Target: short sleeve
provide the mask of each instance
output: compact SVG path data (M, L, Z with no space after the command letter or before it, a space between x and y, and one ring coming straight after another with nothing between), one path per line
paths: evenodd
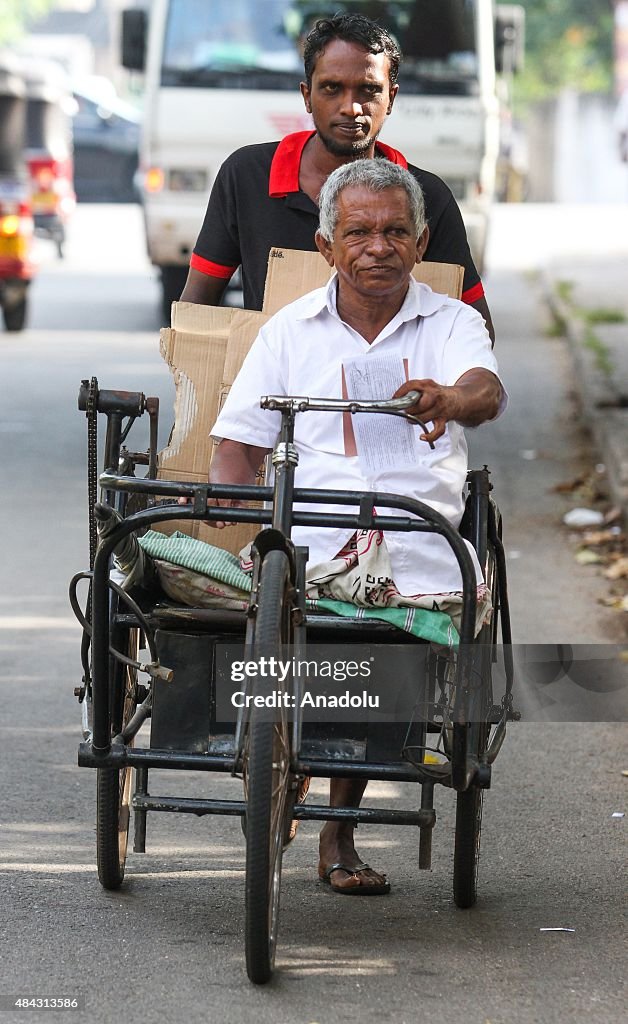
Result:
M260 397L271 394L287 394L286 388L278 357L274 349L269 344L263 327L251 348L231 388L216 422L209 433L216 439L228 439L263 448L273 448L281 423L281 413L260 409Z
M206 261L228 267L238 267L241 262L240 242L237 212L236 170L233 156L227 159L220 169L212 187L203 223L193 253Z
M454 385L462 375L472 369L479 368L488 370L501 381L503 393L498 415L501 415L507 406L508 396L500 376L498 365L484 321L479 313L466 304L458 303L459 308L448 338L444 344L442 356L442 382L448 386Z
M459 264L464 267L462 297L464 301L474 301L482 296L483 292L480 276L473 262L461 213L454 198L451 194L436 223L430 222L430 240L424 259L436 262Z
M428 261L457 264L464 267L463 292L462 297L464 302L471 303L482 297L484 293L480 276L473 261L461 212L451 190L444 181L435 174L416 167L408 167L422 188L425 198L427 219L430 231L430 237L424 258Z

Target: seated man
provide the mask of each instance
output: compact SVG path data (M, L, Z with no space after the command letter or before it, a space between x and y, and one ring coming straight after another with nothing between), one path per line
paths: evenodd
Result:
M262 394L306 395L325 398L368 397L354 392L360 381L373 381L392 398L417 390L421 395L410 411L426 424L426 430L386 417L367 417L386 437L384 448L371 432L371 445L379 449L379 459L369 458L368 437L347 417L334 413L306 413L296 418L295 441L299 455L296 486L388 491L417 498L433 506L457 526L462 516L467 457L463 426L476 426L499 415L506 401L483 318L466 304L435 293L411 277L412 267L422 259L428 240L422 192L411 173L387 161L375 159L346 163L331 174L320 192L320 226L316 238L320 251L336 272L328 284L282 309L262 328L248 355L211 433L220 440L210 471L210 482L249 484L277 437L280 414L259 409ZM460 572L446 541L432 534L388 532L384 537L392 579L400 595L441 594L460 589ZM362 864L353 845L353 827L347 823L328 822L321 831L319 876L341 894L370 895L390 891L386 877ZM310 546L310 566L330 561L348 543L350 531L296 527L293 541ZM358 806L367 782L340 779L331 781L331 805ZM410 442L400 437L397 428L411 432ZM478 581L482 574L475 559Z

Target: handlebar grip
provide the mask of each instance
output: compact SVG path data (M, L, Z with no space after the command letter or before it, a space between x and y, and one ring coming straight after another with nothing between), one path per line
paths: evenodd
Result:
M422 395L422 391L412 390L405 395L401 398L394 400L400 403L404 402L404 405L399 407L403 408L407 405L408 407L416 402L420 401Z
M145 410L147 400L144 393L96 389L96 410L101 413L118 413L125 416L140 417ZM88 381L82 381L79 391L78 402L79 411L87 411L90 386Z

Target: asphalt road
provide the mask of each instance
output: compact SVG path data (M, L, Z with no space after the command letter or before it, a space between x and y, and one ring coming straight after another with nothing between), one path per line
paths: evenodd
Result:
M285 858L277 979L260 991L247 983L243 959L244 846L237 821L164 815L149 818L147 854L129 856L127 882L118 894L103 893L96 880L94 847L95 777L75 764L81 714L71 691L80 681L79 634L66 600L68 578L87 565L85 419L75 408L79 381L96 374L102 386L141 390L161 396L165 431L174 389L158 353L158 287L143 252L139 211L132 207L80 206L63 263L42 243L42 271L33 288L30 328L21 335L0 335L1 528L0 653L2 803L0 807L0 998L12 995L82 997L86 1008L55 1018L93 1022L174 1020L274 1024L464 1021L468 1024L607 1024L625 1019L625 820L611 817L626 808L628 755L625 724L528 722L511 727L485 800L479 901L474 911L457 911L452 903L453 798L439 792L432 872L418 872L418 836L407 829L361 828L357 849L394 882L390 898L347 901L320 889L315 880L317 828L306 822ZM488 461L505 521L514 632L519 642L607 644L622 639L619 616L598 603L607 586L595 567L578 565L562 517L572 499L551 489L597 461L573 405L570 366L563 341L545 337L533 240L541 229L548 248L573 245L574 210L523 207L497 210L487 285L511 407L505 419L474 434L474 462ZM237 782L166 772L154 792L236 794ZM417 794L409 786L369 786L369 800L375 806L412 806ZM29 1011L5 1011L0 1022L36 1019ZM576 931L542 932L543 927L566 927ZM324 795L323 784L313 784L314 798Z

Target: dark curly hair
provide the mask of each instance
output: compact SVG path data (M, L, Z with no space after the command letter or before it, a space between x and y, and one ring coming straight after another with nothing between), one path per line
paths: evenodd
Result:
M311 87L312 76L318 58L330 42L337 39L356 44L372 54L384 53L389 59L389 75L391 87L396 83L402 55L398 45L386 30L366 16L359 14L338 14L331 18L318 20L306 38L303 51L304 69L307 85Z

